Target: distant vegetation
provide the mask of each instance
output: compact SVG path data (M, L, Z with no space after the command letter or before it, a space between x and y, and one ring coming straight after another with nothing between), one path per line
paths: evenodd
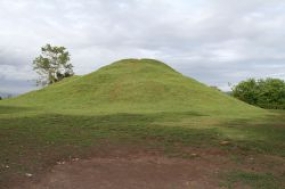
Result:
M17 96L17 94L5 93L0 91L0 100L8 99L13 97Z
M241 100L250 104L264 108L275 109L285 109L285 83L283 80L270 78L265 79L261 79L257 80L252 78L241 82L236 86L233 88L232 95L237 98Z
M70 55L68 51L66 51L66 48L61 46L60 47L54 46L49 45L51 44L47 44L47 45L41 48L42 54L38 57L34 59L33 64L33 68L40 76L41 77L37 80L37 84L45 86L45 85L49 85L59 81L66 77L70 77L70 76L74 75L73 68L72 70L73 66L70 62L69 64L70 56Z

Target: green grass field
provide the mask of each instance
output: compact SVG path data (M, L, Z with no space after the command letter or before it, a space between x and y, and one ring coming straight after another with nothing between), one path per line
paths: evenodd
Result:
M38 91L31 92L14 99L1 100L0 105L0 186L7 187L17 179L22 178L25 173L42 173L49 169L56 161L65 160L75 157L89 157L97 153L109 153L108 149L124 147L134 147L160 151L166 156L172 157L191 158L191 153L184 149L218 149L225 152L235 166L235 171L226 171L220 175L221 186L228 188L234 188L236 183L253 188L285 188L285 169L280 171L271 167L285 167L285 111L268 111L250 106L178 73L162 63L151 60L136 60L132 59L117 62L88 75L70 78ZM239 168L239 165L244 163L244 157L257 156L263 159L255 161L257 165L266 163L270 168L262 168L254 172ZM283 164L271 161L271 157L279 158ZM221 143L227 141L226 146Z

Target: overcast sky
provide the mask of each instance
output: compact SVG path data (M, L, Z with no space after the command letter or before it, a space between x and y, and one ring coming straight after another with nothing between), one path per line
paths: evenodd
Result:
M32 69L32 62L34 58L40 55L40 48L48 43L58 46L65 46L71 55L71 62L74 66L75 73L79 75L90 73L102 66L123 58L155 58L163 61L185 75L189 76L209 85L214 85L224 90L229 90L228 83L235 84L240 81L252 77L258 78L273 77L285 79L285 0L279 0L129 0L32 0L0 0L0 92L23 93L35 88L34 80L37 76Z

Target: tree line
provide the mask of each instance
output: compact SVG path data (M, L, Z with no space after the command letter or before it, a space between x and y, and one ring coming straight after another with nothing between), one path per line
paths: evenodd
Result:
M251 78L246 80L239 83L232 89L232 95L237 98L252 105L258 106L263 108L274 109L285 109L285 83L283 80L279 79L272 78L260 79L255 79Z

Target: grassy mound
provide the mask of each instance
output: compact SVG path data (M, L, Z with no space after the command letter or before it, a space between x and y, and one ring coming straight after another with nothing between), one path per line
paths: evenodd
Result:
M23 105L42 106L69 111L79 109L93 112L94 113L137 113L170 112L189 112L202 115L220 114L224 115L228 114L259 113L263 110L250 106L190 78L184 76L165 64L156 60L150 59L125 59L104 67L94 72L84 76L73 77L39 90L28 93L10 101L9 104L14 103Z
M32 173L35 180L39 180L40 175L46 172L59 162L72 161L75 156L81 159L88 157L133 157L140 153L161 154L168 157L180 157L184 159L198 159L192 162L207 161L205 165L219 165L223 186L230 188L237 186L244 188L284 188L285 131L285 117L283 111L266 111L246 104L181 74L159 61L147 59L138 60L130 59L116 62L97 71L84 76L75 76L37 91L31 92L13 99L5 99L0 102L0 188L14 188L10 185L23 186L22 180L30 180L25 173ZM206 180L217 179L216 168L212 174L207 169Z

